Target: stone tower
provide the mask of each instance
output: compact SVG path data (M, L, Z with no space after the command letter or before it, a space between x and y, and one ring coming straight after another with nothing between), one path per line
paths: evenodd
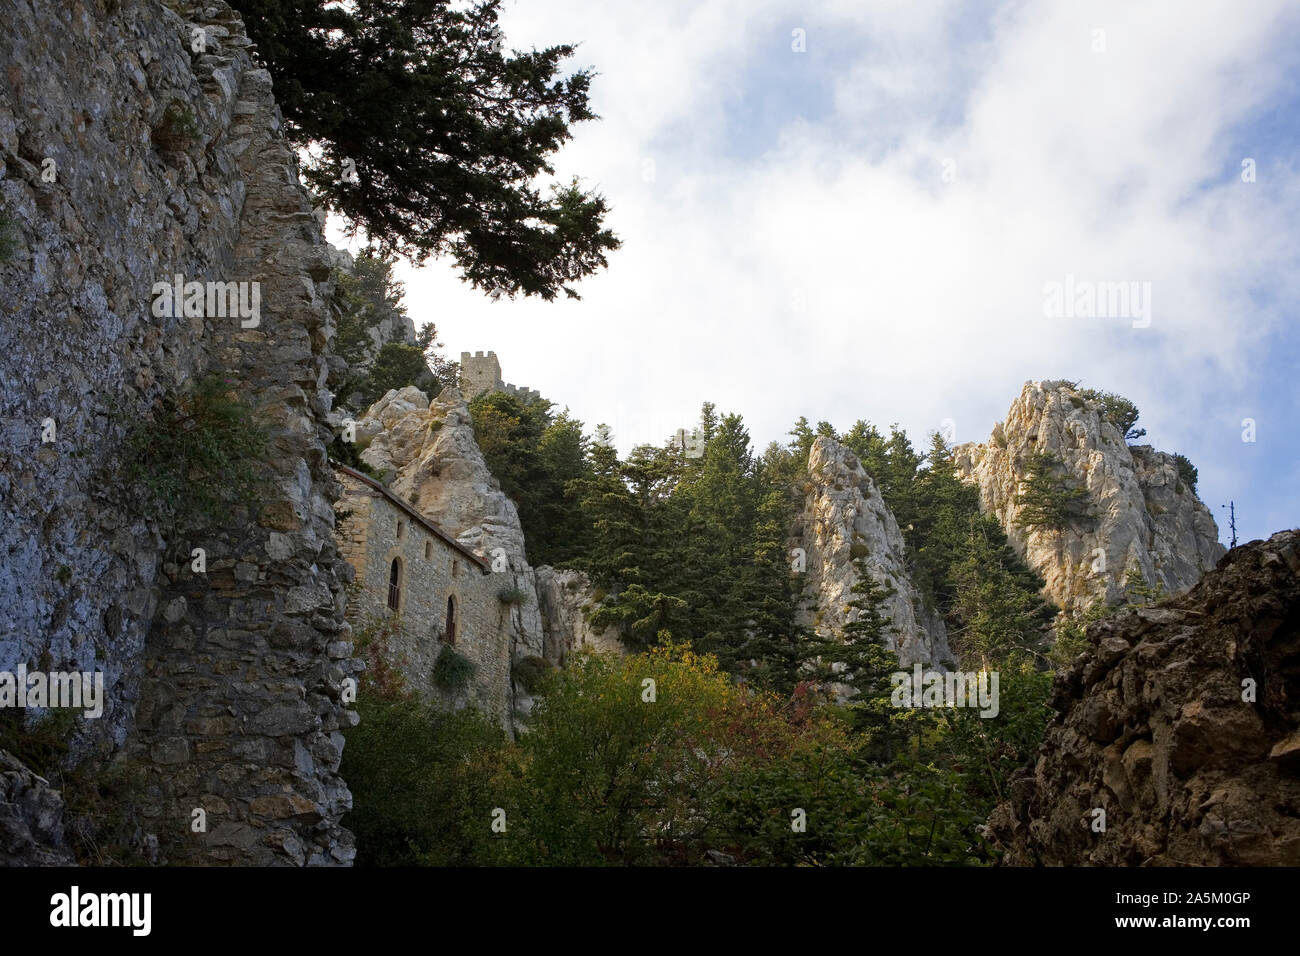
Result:
M466 399L471 399L483 393L501 389L504 384L502 379L500 364L494 351L472 353L462 351L460 362L461 369L460 380L461 391Z

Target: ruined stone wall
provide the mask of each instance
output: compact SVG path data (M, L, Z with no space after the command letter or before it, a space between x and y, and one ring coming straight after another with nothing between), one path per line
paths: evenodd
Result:
M109 698L104 718L84 728L79 753L117 748L143 768L143 830L158 837L162 860L173 863L336 864L352 860L351 837L338 823L351 798L337 771L345 728L356 721L341 699L345 680L356 672L343 613L348 569L332 543L334 482L326 462L330 257L284 137L268 74L253 60L239 16L221 0L73 0L67 3L0 0L0 190L15 249L0 282L0 501L0 555L0 663L105 670ZM221 373L238 396L256 407L271 431L270 479L255 514L233 512L222 526L164 556L157 515L131 513L114 484L126 427L148 417L156 398L207 372ZM186 281L259 282L260 323L244 329L239 318L153 316L151 286L180 273ZM191 547L206 549L206 573L193 573L187 557ZM56 422L58 441L41 444L40 421ZM192 829L193 811L206 813L206 831Z
M392 561L400 560L399 632L386 647L409 684L423 699L456 709L470 704L507 726L509 720L510 640L508 625L509 607L500 600L499 593L511 586L511 575L487 573L480 564L435 535L362 481L345 474L340 476L346 492L337 506L350 512L340 527L340 549L358 573L349 614L356 623L391 614L388 598ZM433 679L434 665L443 649L449 596L456 600L455 650L474 663L474 674L467 687L460 690L441 688Z
M500 365L495 352L490 351L485 354L481 351L472 354L462 351L460 362L460 390L468 398L473 398L481 394L501 388L503 384Z

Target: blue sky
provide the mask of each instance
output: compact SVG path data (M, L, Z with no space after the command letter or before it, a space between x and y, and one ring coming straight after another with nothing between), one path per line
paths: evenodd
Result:
M507 45L521 48L580 40L572 66L597 69L592 98L602 121L582 125L556 162L560 176L579 175L608 196L623 244L606 272L581 284L582 302L490 301L460 283L450 262L402 272L414 320L435 322L449 351L494 349L510 382L529 385L591 425L606 421L623 451L693 422L704 399L744 415L759 450L802 415L848 427L857 418L904 425L917 445L946 418L955 420L958 441L984 441L1027 379L1068 378L1128 396L1139 405L1151 444L1187 455L1200 470L1200 491L1227 537L1225 502L1235 499L1242 541L1300 524L1300 270L1300 7L1280 2L971 3L838 0L806 5L758 0L593 4L576 0L518 0L503 9ZM1140 329L1124 318L1048 318L1043 287L1069 274L1081 280L1151 282L1151 323ZM1243 418L1255 419L1256 442L1241 441ZM1255 160L1256 182L1240 180L1245 158ZM806 52L791 49L795 29L805 31Z

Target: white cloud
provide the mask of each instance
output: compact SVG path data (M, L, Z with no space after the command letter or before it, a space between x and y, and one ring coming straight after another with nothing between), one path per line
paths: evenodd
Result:
M1248 377L1250 349L1279 319L1248 299L1261 284L1295 301L1300 203L1293 162L1262 154L1260 183L1241 184L1233 132L1285 88L1281 57L1296 38L1296 18L1279 3L1130 3L1007 5L983 33L959 22L964 4L840 3L819 12L820 29L842 30L862 47L850 55L810 23L807 58L835 46L837 59L812 65L830 80L818 119L784 116L772 141L727 142L728 110L770 71L779 77L797 10L738 1L701 4L519 3L505 11L506 38L516 47L583 40L575 65L599 69L593 97L602 121L581 128L557 165L598 185L615 206L610 222L625 242L607 272L582 283L583 302L488 302L439 262L406 277L413 316L436 322L450 351L495 349L509 380L536 388L586 421L612 423L619 446L663 439L675 426L692 422L704 398L743 413L758 444L780 437L800 413L846 426L859 417L904 423L917 442L944 418L956 419L959 440L983 439L1027 378L1066 377L1129 394L1150 428L1187 437L1189 454L1213 455L1216 443L1187 429L1188 420L1233 424L1263 386ZM1135 329L1122 319L1052 320L1043 316L1043 285L1069 273L1082 279L1152 281L1154 314L1150 328ZM1226 484L1235 465L1205 459L1201 473ZM939 178L946 158L956 160L956 183ZM1106 52L1092 52L1094 28L1106 30ZM645 158L655 159L655 182L642 181Z

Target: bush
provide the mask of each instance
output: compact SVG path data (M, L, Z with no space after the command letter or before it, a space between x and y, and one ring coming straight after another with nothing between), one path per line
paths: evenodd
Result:
M63 761L69 752L69 742L73 733L75 722L81 711L53 707L43 715L28 719L24 710L0 707L0 750L6 750L37 774L48 779L56 779Z
M1174 456L1177 469L1180 480L1191 489L1195 495L1197 489L1198 471L1196 467L1184 455L1177 453Z
M345 465L363 473L376 480L382 480L382 474L366 463L358 451L355 443L346 441L341 434L335 436L327 447L327 453L330 460L335 463Z
M370 694L358 699L359 725L348 730L340 771L353 795L353 806L342 822L356 834L357 866L443 866L480 864L492 861L491 811L500 804L500 788L493 783L506 743L502 730L474 710L447 713L413 700Z
M198 122L192 110L177 100L169 103L158 126L153 131L153 140L156 146L165 151L183 151L193 144L199 135Z
M199 379L189 392L164 396L151 419L134 424L127 433L123 457L125 483L141 509L170 527L173 535L197 532L227 520L235 508L256 506L264 486L270 437L266 428L257 422L251 409L234 397L230 385L214 375Z
M1135 424L1139 416L1139 411L1135 404L1126 398L1110 392L1102 392L1092 389L1084 389L1080 394L1086 398L1102 405L1102 417L1117 428L1126 441L1143 437L1147 430L1135 428Z
M514 680L530 695L536 694L541 688L545 677L555 669L553 664L543 658L535 656L528 656L523 658L515 664L513 672Z
M450 645L445 644L434 666L432 676L436 685L446 690L454 691L463 689L468 686L476 671L476 666L472 661L457 651Z
M517 587L509 587L499 591L497 596L501 603L508 605L521 605L527 602L529 595L527 590Z
M1090 645L1086 635L1088 625L1113 613L1117 609L1108 605L1102 600L1096 600L1083 612L1077 611L1069 617L1063 616L1056 625L1053 645L1048 655L1049 661L1057 668L1068 666L1080 653L1089 650Z

